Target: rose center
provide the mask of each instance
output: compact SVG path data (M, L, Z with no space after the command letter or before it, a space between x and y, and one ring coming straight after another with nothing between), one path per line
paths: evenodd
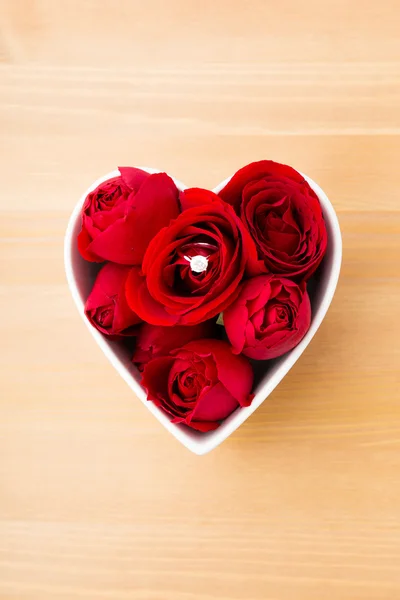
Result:
M288 316L287 311L284 307L277 307L276 311L277 319L279 320L283 320L287 319Z
M109 307L105 308L101 308L96 311L95 317L95 321L102 327L106 328L112 326L114 315L114 311Z

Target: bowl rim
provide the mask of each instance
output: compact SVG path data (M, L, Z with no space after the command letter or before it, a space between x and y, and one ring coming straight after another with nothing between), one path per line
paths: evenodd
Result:
M120 360L105 337L90 324L84 313L84 301L78 289L77 276L73 263L74 249L77 243L75 231L80 219L81 209L88 194L101 184L109 179L121 175L116 169L95 180L82 195L76 204L69 219L64 239L64 266L69 289L79 313L98 345L116 370L142 402L170 433L187 448L197 455L203 455L215 448L231 435L268 397L297 361L311 341L321 324L333 299L339 277L342 260L342 239L339 222L334 208L324 191L313 179L298 171L318 196L327 225L331 232L328 238L328 246L332 254L332 267L322 299L313 317L309 330L297 346L283 357L277 369L262 382L250 406L236 410L215 430L201 434L189 428L172 423L166 413L147 400L145 391L135 379L131 372ZM231 179L232 175L213 188L213 193L219 193ZM175 177L170 176L181 192L188 187ZM163 172L158 169L146 167L136 167L151 174ZM136 368L132 364L132 370Z

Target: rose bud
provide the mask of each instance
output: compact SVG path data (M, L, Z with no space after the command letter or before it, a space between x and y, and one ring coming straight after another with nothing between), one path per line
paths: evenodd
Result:
M181 196L181 203L184 210L169 226L161 230L150 243L146 252L141 269L133 268L127 282L127 298L131 307L144 321L156 325L192 325L209 319L221 312L234 300L238 293L238 287L245 272L257 273L257 252L253 241L233 209L210 191L199 189L187 189Z
M170 177L164 173L150 174L134 167L119 168L121 175L110 179L102 183L93 191L88 194L82 210L82 229L78 237L78 248L83 258L89 261L99 262L108 261L123 264L140 265L148 244L157 232L179 214L178 190Z
M299 279L307 279L312 275L320 263L325 253L327 245L327 234L324 220L318 197L301 175L289 166L266 160L252 163L238 171L219 194L222 199L232 205L241 217L257 246L259 258L263 260L268 271Z
M183 346L191 341L204 338L214 337L216 333L216 327L214 321L207 321L197 325L191 326L183 326L167 327L147 324L143 323L136 338L136 346L132 361L144 367L144 364L157 357L169 354L170 351Z
M93 326L104 334L114 336L123 336L134 335L136 331L135 325L139 324L141 320L130 308L127 303L125 295L125 286L127 277L130 271L130 267L111 263L109 263L102 267L96 278L93 288L85 304L85 314Z
M253 381L253 373L249 362L244 357L233 355L229 343L213 339L192 341L183 347L173 351L167 356L153 359L144 367L142 383L148 394L148 398L172 416L172 422L185 424L194 429L204 432L217 428L222 420L239 407L250 405L253 396L250 394Z
M253 359L262 360L270 359L283 355L298 344L310 327L311 317L311 306L304 281L299 285L290 280L270 275L264 275L247 280L243 285L238 298L224 313L224 323L227 335L233 347L233 353L241 353Z

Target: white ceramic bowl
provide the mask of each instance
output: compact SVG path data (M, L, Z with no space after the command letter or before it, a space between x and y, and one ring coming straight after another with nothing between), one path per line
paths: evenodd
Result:
M75 207L69 221L65 237L64 252L65 268L69 287L79 312L95 340L111 363L146 407L164 426L173 435L187 448L198 455L203 455L216 447L230 435L262 404L299 358L314 336L326 314L335 292L341 266L342 244L340 229L337 217L333 207L323 190L310 177L304 176L319 198L325 219L328 233L328 246L325 258L319 269L320 275L317 288L313 296L313 311L310 329L300 343L291 351L278 359L264 363L266 367L265 374L254 390L255 396L250 407L237 409L216 430L205 433L195 431L183 425L171 423L168 415L146 399L146 394L140 383L140 375L135 366L131 363L130 356L122 344L108 340L89 323L84 314L84 305L93 284L95 273L95 267L81 258L77 248L77 236L81 227L80 212L86 196L101 183L120 174L115 170L94 182L82 196ZM217 193L228 183L230 177L212 190ZM176 185L181 190L188 186L173 178ZM139 167L150 173L160 172L155 169Z

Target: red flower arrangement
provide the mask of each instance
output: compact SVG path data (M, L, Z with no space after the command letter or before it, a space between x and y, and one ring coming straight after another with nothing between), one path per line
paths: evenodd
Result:
M301 174L288 166L266 160L251 164L239 170L217 195L208 190L193 188L179 192L171 178L164 173L151 174L136 168L119 168L120 175L101 184L87 196L82 211L82 228L78 238L78 248L84 260L103 263L86 302L85 312L92 325L111 339L134 338L135 344L132 360L142 373L142 383L149 399L168 413L173 421L203 432L214 429L237 408L250 405L253 395L253 361L268 360L281 356L295 347L308 331L311 320L311 306L306 283L314 275L324 256L327 245L327 231L318 198Z

